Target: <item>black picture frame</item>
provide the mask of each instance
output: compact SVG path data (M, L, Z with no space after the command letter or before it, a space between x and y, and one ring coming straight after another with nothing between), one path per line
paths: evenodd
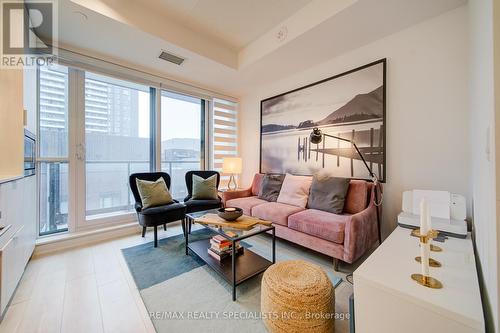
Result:
M321 84L362 70L373 66L381 64L383 65L382 74L382 94L383 98L382 105L382 120L383 126L381 127L383 147L382 148L383 155L382 164L383 166L381 174L378 175L380 182L385 183L387 180L387 146L386 131L387 117L386 113L387 99L387 58L383 58L369 63L344 72L340 73L310 84L305 85L295 89L261 100L260 105L260 141L259 146L260 150L259 155L259 172L263 173L262 167L263 157L263 148L262 144L263 138L263 104L268 101L305 89L316 86ZM354 179L371 180L370 178L346 177L347 178ZM311 175L309 174L293 173L299 175Z

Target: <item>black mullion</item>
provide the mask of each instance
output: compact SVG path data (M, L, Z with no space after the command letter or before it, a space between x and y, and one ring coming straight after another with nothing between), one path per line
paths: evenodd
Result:
M205 140L206 127L205 115L206 107L205 107L207 102L203 99L201 99L201 111L201 117L200 115L201 120L201 124L200 143L200 166L201 170L204 170L206 165L206 154L205 147L206 149Z

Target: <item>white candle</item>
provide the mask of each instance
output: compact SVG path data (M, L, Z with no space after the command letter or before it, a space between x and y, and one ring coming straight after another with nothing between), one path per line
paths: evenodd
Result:
M420 234L425 236L428 232L430 228L429 223L430 222L428 205L426 200L427 199L423 198L420 203Z
M420 246L421 266L421 272L423 276L429 276L429 267L430 247L430 243L428 242L426 243L421 243Z
M236 211L236 208L225 208L226 213L227 212L231 212Z
M429 211L428 204L425 198L423 198L420 203L420 234L426 236L430 229L430 216ZM430 244L428 240L426 243L420 243L421 268L421 272L423 276L429 276L429 264L430 248Z
M426 207L427 205L426 214L426 219L427 223L428 231L431 231L432 229L432 222L431 218L430 209L428 204L426 200Z

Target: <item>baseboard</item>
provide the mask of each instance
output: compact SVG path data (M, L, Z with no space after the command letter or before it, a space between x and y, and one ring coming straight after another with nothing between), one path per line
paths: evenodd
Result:
M72 248L91 244L135 234L140 234L143 228L135 222L132 223L88 231L79 232L66 234L55 237L42 238L37 240L33 256L34 257Z

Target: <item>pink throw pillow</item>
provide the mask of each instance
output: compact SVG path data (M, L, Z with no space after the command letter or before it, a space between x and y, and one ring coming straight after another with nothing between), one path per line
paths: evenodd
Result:
M312 181L312 177L308 176L297 176L289 174L286 174L278 197L277 202L291 205L305 208L307 204L310 189Z

